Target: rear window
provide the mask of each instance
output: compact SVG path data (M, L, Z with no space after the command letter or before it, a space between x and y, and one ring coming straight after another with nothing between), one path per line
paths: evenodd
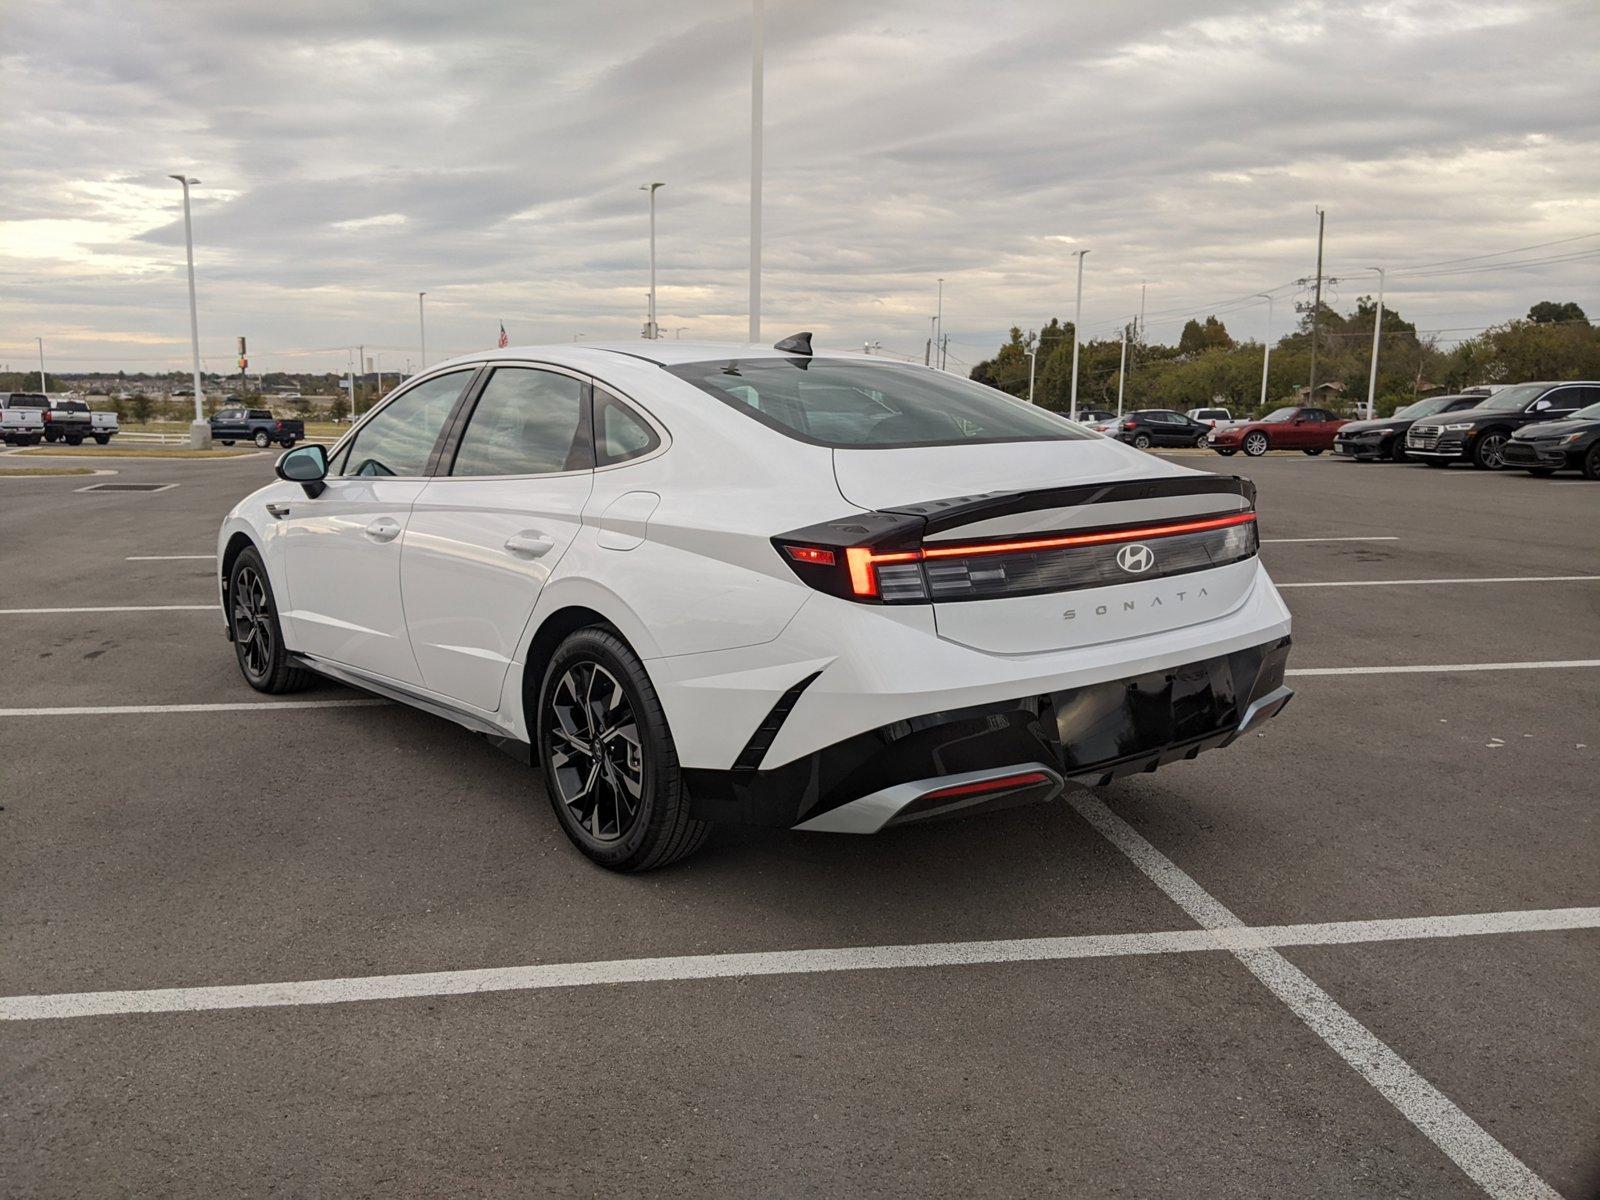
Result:
M12 393L7 401L7 406L15 408L45 409L49 407L49 403L43 395L37 394Z
M867 449L1025 441L1086 439L1093 435L1062 417L976 383L920 367L807 358L703 361L666 368L673 374L746 415L799 440L830 447Z

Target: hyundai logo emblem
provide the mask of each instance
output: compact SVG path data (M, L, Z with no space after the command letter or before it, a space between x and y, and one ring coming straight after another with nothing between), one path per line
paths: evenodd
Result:
M1152 550L1144 544L1130 544L1120 549L1116 556L1117 565L1126 572L1133 574L1143 573L1154 565L1154 556Z

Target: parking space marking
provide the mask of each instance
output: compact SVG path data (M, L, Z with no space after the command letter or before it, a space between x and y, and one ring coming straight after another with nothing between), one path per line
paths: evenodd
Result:
M1586 668L1600 667L1600 659L1514 662L1493 662L1460 664L1396 665L1316 668L1293 668L1286 670L1285 676L1317 676L1427 673L1453 673L1487 671Z
M0 1022L327 1004L621 984L996 964L1196 952L1256 953L1273 946L1333 945L1600 928L1600 906L1442 916L1250 927L1239 924L1175 931L642 958L283 982L0 997Z
M179 555L149 555L127 556L124 561L162 561L185 560L215 560L217 556L213 554L181 554Z
M1262 544L1317 543L1328 542L1356 542L1397 541L1401 539L1397 536L1340 536L1334 537L1274 538L1261 538Z
M220 611L220 603L214 602L207 604L124 606L41 607L37 608L14 608L0 609L0 615L24 615L90 613L150 612L161 611Z
M1569 576L1450 578L1384 580L1334 581L1275 583L1279 589L1297 588L1366 587L1470 584L1542 583L1547 582L1600 581L1600 575L1567 575Z
M1561 1200L1558 1193L1273 947L1231 947L1231 952L1252 974L1490 1196L1503 1200ZM1125 855L1173 902L1208 930L1246 930L1243 921L1090 792L1084 791L1067 797L1074 809Z
M107 716L224 712L265 712L292 709L345 708L389 705L390 701L374 697L370 698L316 700L137 705L18 708L0 708L0 717L24 718L29 717Z

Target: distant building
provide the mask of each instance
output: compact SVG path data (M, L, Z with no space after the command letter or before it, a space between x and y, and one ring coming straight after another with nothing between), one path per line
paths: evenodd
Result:
M1346 389L1344 383L1339 381L1327 381L1317 384L1314 396L1311 389L1305 385L1297 387L1293 395L1293 402L1297 405L1310 405L1333 406L1342 398Z

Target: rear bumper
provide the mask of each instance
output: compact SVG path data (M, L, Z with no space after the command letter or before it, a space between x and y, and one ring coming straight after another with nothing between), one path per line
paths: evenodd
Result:
M703 819L839 832L873 832L883 827L1054 798L1068 783L1103 784L1119 776L1143 772L1226 745L1277 714L1293 695L1282 683L1291 640L1285 636L1223 654L1139 674L899 721L846 739L769 770L689 770L684 773L696 815Z

